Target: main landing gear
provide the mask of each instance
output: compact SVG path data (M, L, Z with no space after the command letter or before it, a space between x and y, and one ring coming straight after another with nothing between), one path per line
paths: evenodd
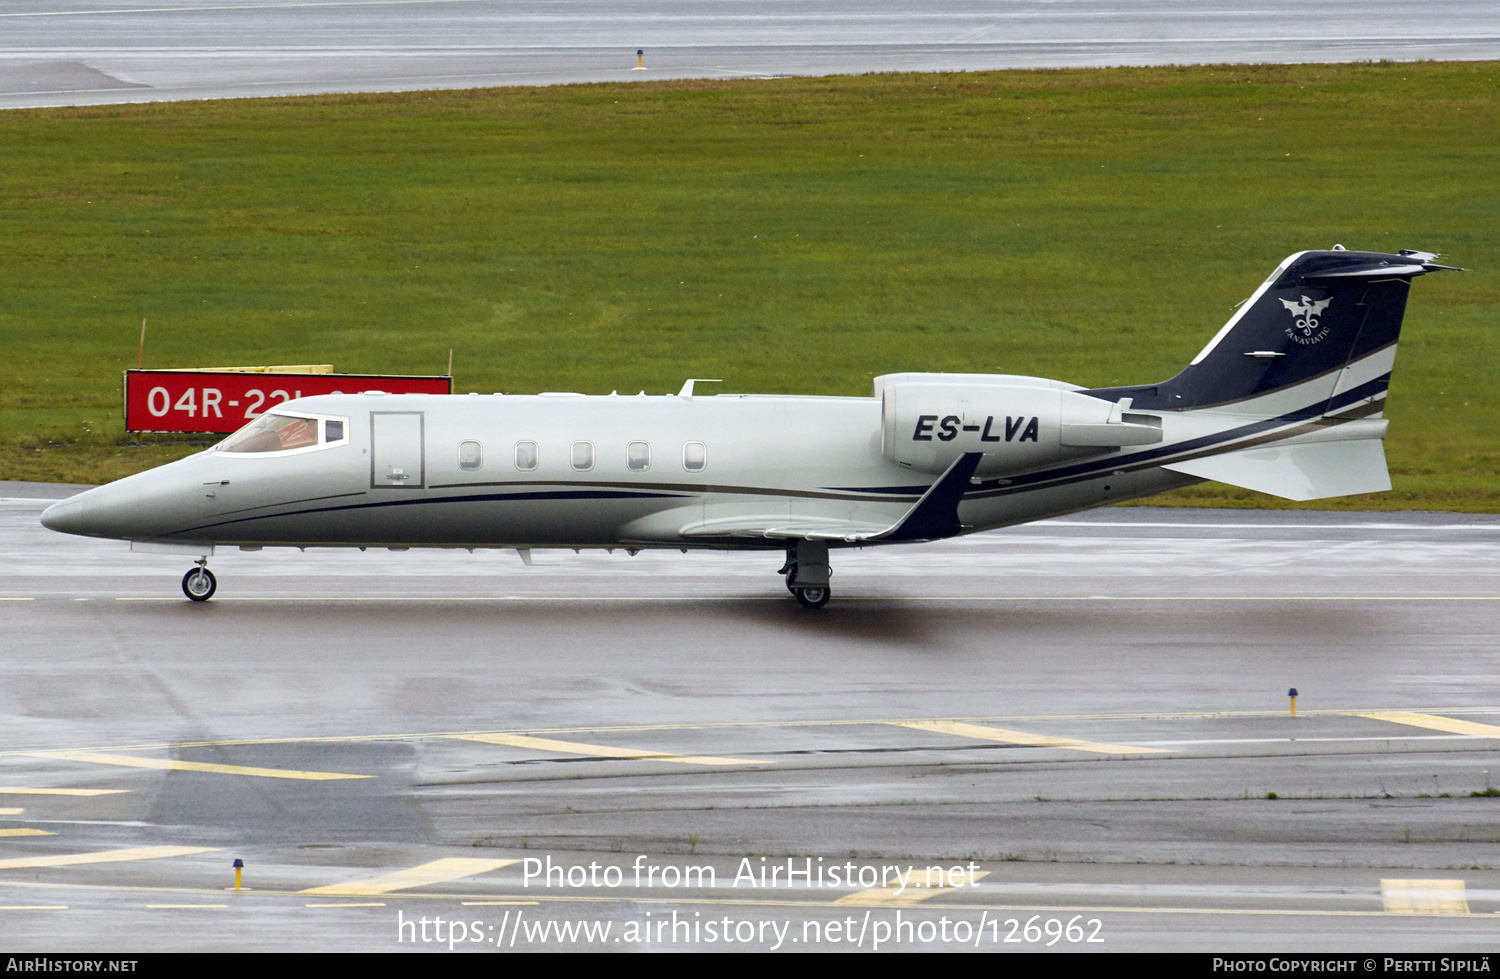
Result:
M206 557L196 562L196 567L187 572L182 579L182 590L189 599L196 602L204 602L211 598L216 590L216 579L212 572L206 568Z
M828 546L825 541L812 541L802 540L787 548L785 563L778 573L784 574L788 590L804 608L821 608L829 602L831 594L829 583Z

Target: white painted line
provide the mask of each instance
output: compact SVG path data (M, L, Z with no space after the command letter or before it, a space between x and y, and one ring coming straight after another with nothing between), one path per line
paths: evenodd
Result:
M131 791L122 789L83 789L49 788L0 787L0 795L11 794L71 796L86 797L111 794L123 794Z

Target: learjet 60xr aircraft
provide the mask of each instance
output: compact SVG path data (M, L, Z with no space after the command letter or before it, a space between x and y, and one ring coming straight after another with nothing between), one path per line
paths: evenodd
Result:
M785 585L805 607L829 601L831 549L937 540L1115 503L1210 479L1298 500L1388 490L1382 413L1411 279L1441 269L1433 253L1363 253L1337 247L1286 258L1181 373L1160 383L1092 390L1036 377L993 374L898 373L876 377L871 398L694 393L692 380L676 395L631 397L546 393L534 396L326 395L280 403L210 450L60 501L43 512L42 523L59 532L130 540L135 550L177 552L197 559L182 587L195 602L211 598L217 583L205 564L216 546L515 547L528 562L531 548L710 548L785 551Z

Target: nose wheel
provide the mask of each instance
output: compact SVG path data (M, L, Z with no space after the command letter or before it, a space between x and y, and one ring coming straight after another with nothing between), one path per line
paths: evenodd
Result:
M821 608L829 603L831 592L829 585L828 546L825 541L812 541L802 540L788 546L785 563L778 573L785 575L786 588L804 608Z
M197 566L186 573L182 580L182 590L189 599L196 602L204 602L211 598L215 592L217 583L214 575L201 561Z
M820 608L826 605L831 597L831 591L827 586L821 587L791 587L792 594L803 607L810 608Z

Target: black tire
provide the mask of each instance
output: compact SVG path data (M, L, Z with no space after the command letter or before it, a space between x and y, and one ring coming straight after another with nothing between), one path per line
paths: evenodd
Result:
M827 586L819 587L801 587L792 588L792 593L803 607L810 608L821 608L827 604L831 597L831 591Z
M216 579L212 572L205 568L195 568L188 571L182 579L182 590L189 599L196 602L203 602L208 600L214 595L217 585Z

